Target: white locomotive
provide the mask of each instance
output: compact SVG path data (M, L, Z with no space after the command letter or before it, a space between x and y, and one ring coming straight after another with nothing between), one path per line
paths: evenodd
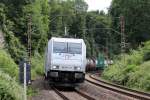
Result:
M84 82L85 76L86 58L86 46L83 40L83 39L65 38L58 38L52 37L49 41L46 50L45 68L45 77L49 80L50 84L68 86L75 86L79 84L80 83Z

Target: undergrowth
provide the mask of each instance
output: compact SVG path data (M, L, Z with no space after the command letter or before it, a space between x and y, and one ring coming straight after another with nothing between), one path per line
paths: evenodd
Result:
M123 85L128 87L131 88L143 91L145 91L149 92L150 90L150 41L145 43L144 47L139 47L138 50L131 50L130 53L125 55L125 59L118 60L114 61L114 65L111 66L105 69L102 76L105 79L110 80L110 81L120 85Z
M0 100L23 100L23 88L17 83L15 79L10 77L9 75L4 73L5 72L0 71Z
M0 50L0 100L23 100L23 88L17 83L18 79L18 67L15 63L13 59L11 57L5 50L1 49Z
M44 74L44 57L42 56L38 53L37 53L32 57L31 70L32 75L31 73L32 79L34 79L38 76L40 76Z
M0 70L1 70L6 73L10 75L12 77L19 78L17 77L18 75L18 67L14 61L8 53L2 49L0 49Z

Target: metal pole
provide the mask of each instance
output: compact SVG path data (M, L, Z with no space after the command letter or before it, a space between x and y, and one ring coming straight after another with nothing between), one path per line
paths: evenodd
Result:
M124 16L122 16L120 17L121 31L121 53L124 61L125 63L125 51L126 45L125 36L125 32L124 34L125 30L125 23Z
M86 30L84 28L83 31L83 39L85 39Z
M32 49L31 44L31 40L32 26L32 22L31 15L28 15L28 28L27 32L28 36L28 51L27 49L28 53L28 59L29 65L31 68L31 52L32 54L31 47ZM31 84L31 80L28 80L28 84ZM31 77L31 72L30 75Z
M26 94L27 89L26 84L26 66L27 66L25 62L24 64L24 100L27 100L27 92Z
M28 35L28 55L29 65L31 65L31 30L32 32L31 25L31 16L29 14L28 25L28 33L27 31Z
M108 60L108 38L104 38L106 39L106 56Z

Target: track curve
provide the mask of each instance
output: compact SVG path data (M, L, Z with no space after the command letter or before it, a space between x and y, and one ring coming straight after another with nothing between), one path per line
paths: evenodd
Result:
M148 93L143 92L130 89L122 86L110 83L103 80L99 78L94 74L90 74L86 75L86 81L87 81L97 86L102 87L109 90L119 93L132 97L137 98L135 99L146 100L150 100L150 94Z
M89 95L83 92L84 92L77 89L73 89L73 91L70 92L70 93L66 93L64 91L61 91L55 87L52 87L52 88L55 91L56 94L58 94L63 100L76 100L78 98L79 100L97 100ZM74 97L71 96L74 95ZM77 98L75 98L75 95ZM73 94L71 95L71 94ZM70 96L69 96L70 95ZM70 97L70 98L69 97Z

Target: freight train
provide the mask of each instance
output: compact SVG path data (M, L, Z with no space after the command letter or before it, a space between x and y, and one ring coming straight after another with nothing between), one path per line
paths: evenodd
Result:
M110 65L114 64L113 63L113 60L107 58L102 54L99 53L98 57L96 58L88 58L87 61L86 70L87 72L92 71L102 70L109 66Z
M45 78L49 80L49 82L51 85L66 86L75 86L79 85L79 84L84 82L85 77L86 61L86 46L83 39L67 38L60 38L52 37L49 41L46 49L45 56Z

